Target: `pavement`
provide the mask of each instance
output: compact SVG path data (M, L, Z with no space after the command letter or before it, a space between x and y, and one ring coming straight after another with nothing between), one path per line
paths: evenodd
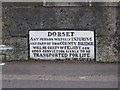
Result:
M5 62L5 63L2 67L2 87L5 88L118 88L118 64L116 63L57 63L41 62L35 61L37 62Z

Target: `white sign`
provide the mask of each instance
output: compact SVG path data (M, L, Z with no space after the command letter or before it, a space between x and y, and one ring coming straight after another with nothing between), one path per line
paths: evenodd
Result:
M82 60L83 59L94 59L95 56L94 55L95 51L94 53L94 31L76 31L72 30L74 31L69 30L71 31L66 30L68 31L63 30L65 31L59 30L61 31L56 30L58 31L29 31L29 42L30 54L30 58L33 59L49 59L47 60L52 59L67 59L67 58L71 59L73 58L77 58Z

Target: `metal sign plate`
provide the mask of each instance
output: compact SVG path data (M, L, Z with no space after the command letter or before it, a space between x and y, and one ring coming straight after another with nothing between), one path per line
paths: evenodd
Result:
M84 59L95 59L95 44L94 31L86 31L70 30L52 30L43 30L45 31L37 30L33 30L29 31L29 55L31 59L62 59L67 59L67 58L71 59L76 58L81 60Z

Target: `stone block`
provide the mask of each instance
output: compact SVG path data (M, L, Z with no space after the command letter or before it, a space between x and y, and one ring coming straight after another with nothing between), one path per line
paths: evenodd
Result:
M17 7L16 8L22 7L26 8L33 7L38 7L43 6L43 2L2 2L2 6L5 7L15 7L13 8Z
M90 8L86 7L68 7L70 8L62 7L57 8L55 7L49 8L45 7L33 8L35 7L32 7L28 8L8 8L7 11L7 15L4 10L3 15L5 17L6 15L7 19L4 19L3 17L3 21L7 23L3 26L3 29L7 30L11 36L27 36L28 30L33 29L46 29L44 28L51 29L59 29L63 28L68 29L92 29L96 30L97 36L105 36L114 35L116 31L116 8L114 7L94 7ZM5 32L7 31L2 31ZM5 10L7 9L3 9Z
M28 60L28 51L24 51L16 50L7 50L6 53L6 59L7 61L18 60Z
M119 61L118 58L118 50L117 46L118 48L117 43L117 39L119 38L115 37L97 37L96 48L96 59L97 61L106 62L118 62Z
M51 7L56 6L66 6L64 7L71 6L76 6L74 7L79 6L89 6L89 3L87 2L45 2L44 1L43 6L53 6Z

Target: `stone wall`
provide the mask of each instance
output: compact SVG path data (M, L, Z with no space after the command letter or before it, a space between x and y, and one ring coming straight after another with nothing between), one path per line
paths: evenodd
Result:
M28 60L28 30L33 29L82 29L86 29L95 30L96 34L96 61L107 62L118 62L118 50L120 49L118 45L118 35L120 34L118 26L119 26L119 14L118 14L120 10L118 6L118 3L91 3L91 7L89 3L9 3L5 2L7 3L3 3L3 13L2 17L3 23L3 28L2 32L3 44L6 45L12 46L15 48L14 49L3 51L4 56L5 54L4 60Z

